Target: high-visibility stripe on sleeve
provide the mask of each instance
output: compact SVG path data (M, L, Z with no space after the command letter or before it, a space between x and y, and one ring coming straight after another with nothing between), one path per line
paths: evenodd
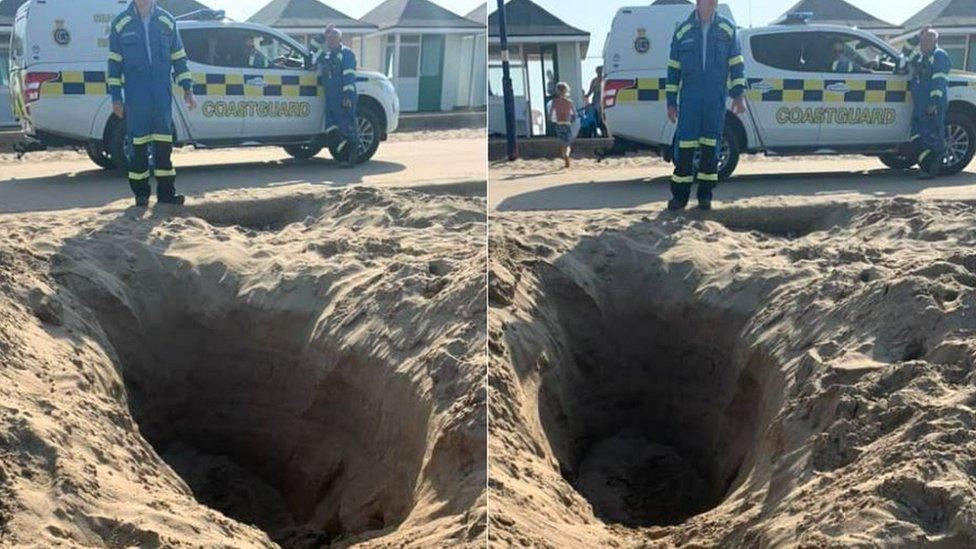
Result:
M109 52L108 59L111 61L115 61L120 63L123 61L123 57L121 54L113 52Z
M730 37L734 36L734 30L731 26L724 22L720 22L718 26L727 32L727 33Z
M115 25L115 32L121 32L124 27L132 20L132 16L126 15L121 18Z
M933 97L944 97L944 95L943 91L939 89L936 89L931 91L930 96Z
M149 170L144 172L128 172L128 178L131 180L136 180L136 181L148 179L150 176Z
M173 138L171 134L152 134L150 137L152 141L157 142L164 142L171 143L173 142Z
M718 182L718 173L709 174L711 173L703 173L699 172L697 175L698 180L703 181L714 182Z
M681 62L673 59L669 59L667 63L668 68L673 68L679 70L682 68Z
M667 84L666 87L666 92L669 93L677 93L679 90L678 85L674 84Z
M687 141L679 141L679 149L686 149L697 148L699 145L699 140L691 140Z
M351 91L355 92L356 90L356 86L352 84L351 84L343 87L343 91Z
M728 62L729 66L734 66L740 64L744 64L744 56L742 55L736 55L738 56L731 57Z
M181 49L171 54L171 60L174 61L184 58L187 56L185 49Z
M694 176L684 176L672 175L671 180L673 183L682 184L690 184L694 182Z
M941 79L947 81L948 81L948 75L945 73L936 73L932 75L932 80Z
M138 146L140 145L144 145L152 141L152 135L145 135L147 136L133 137L133 144Z
M176 80L177 82L181 82L185 80L192 80L192 74L189 72L184 72L177 75Z
M681 40L686 33L692 28L692 24L687 24L682 27L676 32L675 37L679 40Z
M111 87L113 86L120 87L122 86L122 82L120 78L107 78L106 81L108 86Z
M703 146L714 147L716 147L718 143L716 139L708 138L700 138L699 140L699 144Z
M157 177L175 177L176 173L176 169L158 169L158 168L154 170L154 175Z
M343 72L344 75L354 75L356 74L356 70L354 69L345 69Z
M168 26L171 31L174 29L174 23L164 16L160 16L159 19L160 21Z
M745 87L746 85L746 79L744 78L738 78L733 80L732 80L730 84L731 87L741 86Z

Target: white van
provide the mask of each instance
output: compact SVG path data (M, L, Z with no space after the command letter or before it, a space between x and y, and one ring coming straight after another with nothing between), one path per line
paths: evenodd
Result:
M913 106L906 60L897 50L870 33L851 27L807 23L808 17L798 13L780 25L737 30L745 62L747 112L739 116L727 111L725 133L720 148L719 177L724 180L732 174L742 153L763 153L768 155L859 154L874 156L890 167L902 169L916 165L916 159L903 157L899 152L909 139ZM671 38L675 28L692 13L692 5L656 5L620 9L614 18L604 51L604 118L616 142L609 154L647 148L670 161L676 126L667 119L665 89ZM966 168L976 152L976 75L954 72L950 75L946 134L947 147L942 174L954 174ZM839 40L863 68L854 73L833 72L829 45ZM732 20L728 6L720 5L720 13Z
M279 145L296 158L311 158L322 149L312 138L324 130L324 94L312 54L296 41L274 29L257 24L230 22L220 12L205 11L185 17L175 14L193 77L199 107L190 112L181 101L173 100L174 144L213 147ZM121 169L125 156L125 123L113 116L106 84L109 26L114 17L126 9L130 0L28 0L16 13L11 42L11 100L25 134L39 146L84 146L93 161L104 168ZM357 71L357 87L360 95L358 114L361 137L360 160L367 161L398 124L399 102L391 81L379 73ZM252 40L273 66L269 68L249 68L244 44Z

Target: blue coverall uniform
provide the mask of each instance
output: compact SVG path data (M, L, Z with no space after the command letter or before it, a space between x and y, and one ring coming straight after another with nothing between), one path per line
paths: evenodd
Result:
M948 81L951 64L950 56L942 48L938 48L926 56L920 51L913 53L910 62L913 72L913 77L909 86L913 102L912 134L909 141L912 146L911 155L917 158L920 168L935 175L940 167L946 150L945 133L946 116L948 107ZM929 112L934 106L934 114Z
M833 72L844 73L853 73L858 72L857 67L849 60L845 58L841 58L832 62L831 69Z
M718 14L714 14L706 44L697 10L685 22L679 25L672 38L666 89L668 107L680 106L675 139L675 167L671 185L674 202L683 207L689 200L691 185L695 180L694 167L695 151L701 149L697 178L699 203L705 204L711 202L712 192L718 181L718 146L723 136L727 97L738 98L745 92L744 63L734 24Z
M262 53L256 49L252 49L248 55L248 59L247 63L249 68L269 68L270 64L266 57Z
M187 58L174 18L154 3L148 25L148 33L134 2L112 21L110 29L107 85L112 101L123 101L127 133L135 151L129 162L129 184L137 198L148 198L151 193L150 176L155 175L157 183L157 197L162 202L172 202L175 197L175 173L171 160L173 136L172 113L172 89L174 78L185 91L192 90L192 77L187 67ZM149 174L148 147L154 145L154 174Z
M320 76L321 84L324 88L326 107L325 111L326 137L338 130L339 140L335 150L337 154L351 164L358 160L360 143L357 119L357 110L358 94L356 84L356 57L352 50L341 44L337 49L331 49L327 46L320 56ZM349 108L345 108L342 103L348 99Z

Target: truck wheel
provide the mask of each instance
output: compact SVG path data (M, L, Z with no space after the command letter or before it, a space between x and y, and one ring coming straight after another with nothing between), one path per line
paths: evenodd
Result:
M321 146L309 144L301 144L299 145L288 145L283 147L288 154L294 158L299 159L309 159L314 157L324 148Z
M917 163L915 159L912 159L896 153L887 153L879 156L879 158L883 164L890 168L898 170L902 170L911 168Z
M382 131L381 128L380 117L373 108L366 106L359 109L357 115L360 140L359 156L358 161L363 163L371 159L375 154L379 146ZM346 158L347 154L340 153L337 149L337 145L330 145L330 152L335 160L343 162Z
M720 181L727 181L735 170L739 162L741 153L741 147L738 136L734 130L726 124L719 153L718 174Z
M941 172L944 175L953 175L959 173L967 167L976 153L976 123L963 113L949 111L946 121L946 151Z
M89 142L85 144L85 149L88 156L95 164L104 169L113 170L116 168L115 164L105 151L101 142Z

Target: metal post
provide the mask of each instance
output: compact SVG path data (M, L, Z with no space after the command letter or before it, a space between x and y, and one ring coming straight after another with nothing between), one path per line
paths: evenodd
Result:
M504 0L497 0L498 6L499 32L503 74L503 88L507 145L507 156L510 161L515 161L518 157L514 99L514 95L510 69Z

